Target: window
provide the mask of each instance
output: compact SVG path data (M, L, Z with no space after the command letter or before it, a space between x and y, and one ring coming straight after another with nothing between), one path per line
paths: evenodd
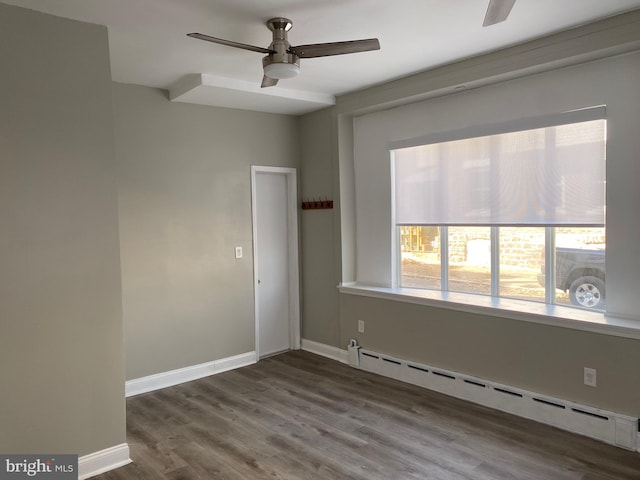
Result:
M444 135L442 139L392 150L392 180L399 263L399 284L403 287L434 289L520 299L600 310L605 308L605 147L606 125L604 108L600 107L522 122L482 136Z

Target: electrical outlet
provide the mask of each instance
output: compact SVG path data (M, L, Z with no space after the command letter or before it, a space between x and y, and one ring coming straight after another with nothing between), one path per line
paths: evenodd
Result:
M584 367L584 384L588 386L596 387L597 373L596 369Z
M364 333L365 331L365 322L362 320L358 320L358 332L360 333Z

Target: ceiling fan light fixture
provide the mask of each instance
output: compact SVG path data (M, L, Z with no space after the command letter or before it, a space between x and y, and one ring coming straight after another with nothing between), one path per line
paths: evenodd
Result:
M293 78L297 76L300 70L300 61L298 57L292 53L275 51L277 52L263 57L263 65L264 75L268 77L276 80ZM280 45L275 46L276 50L284 48Z
M295 77L299 74L300 68L298 64L292 63L272 63L264 65L264 74L269 77L275 79L286 79Z

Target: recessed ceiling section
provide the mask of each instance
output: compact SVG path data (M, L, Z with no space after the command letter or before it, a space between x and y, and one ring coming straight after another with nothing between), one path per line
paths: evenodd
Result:
M640 8L639 0L373 0L10 0L0 0L6 3L72 19L107 26L112 79L117 82L170 90L173 101L297 115L334 105L333 96L339 96L515 45ZM294 24L287 37L293 46L305 46L375 38L379 39L381 50L301 59L300 75L279 82L277 86L259 89L264 72L260 53L214 42L195 40L186 34L196 32L229 42L267 49L274 40L266 22L280 17L289 19ZM486 21L492 26L482 27L488 10L492 13Z
M169 96L171 101L266 112L293 115L300 115L334 105L336 101L335 96L328 94L288 89L276 86L265 89L261 88L259 82L248 82L207 74L191 74L184 77L170 88Z

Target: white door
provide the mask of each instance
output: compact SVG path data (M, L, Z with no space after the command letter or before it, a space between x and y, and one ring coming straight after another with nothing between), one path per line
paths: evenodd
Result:
M271 167L252 167L254 235L254 267L256 330L256 347L258 358L299 347L298 266L297 241L297 210L295 169L290 169Z

